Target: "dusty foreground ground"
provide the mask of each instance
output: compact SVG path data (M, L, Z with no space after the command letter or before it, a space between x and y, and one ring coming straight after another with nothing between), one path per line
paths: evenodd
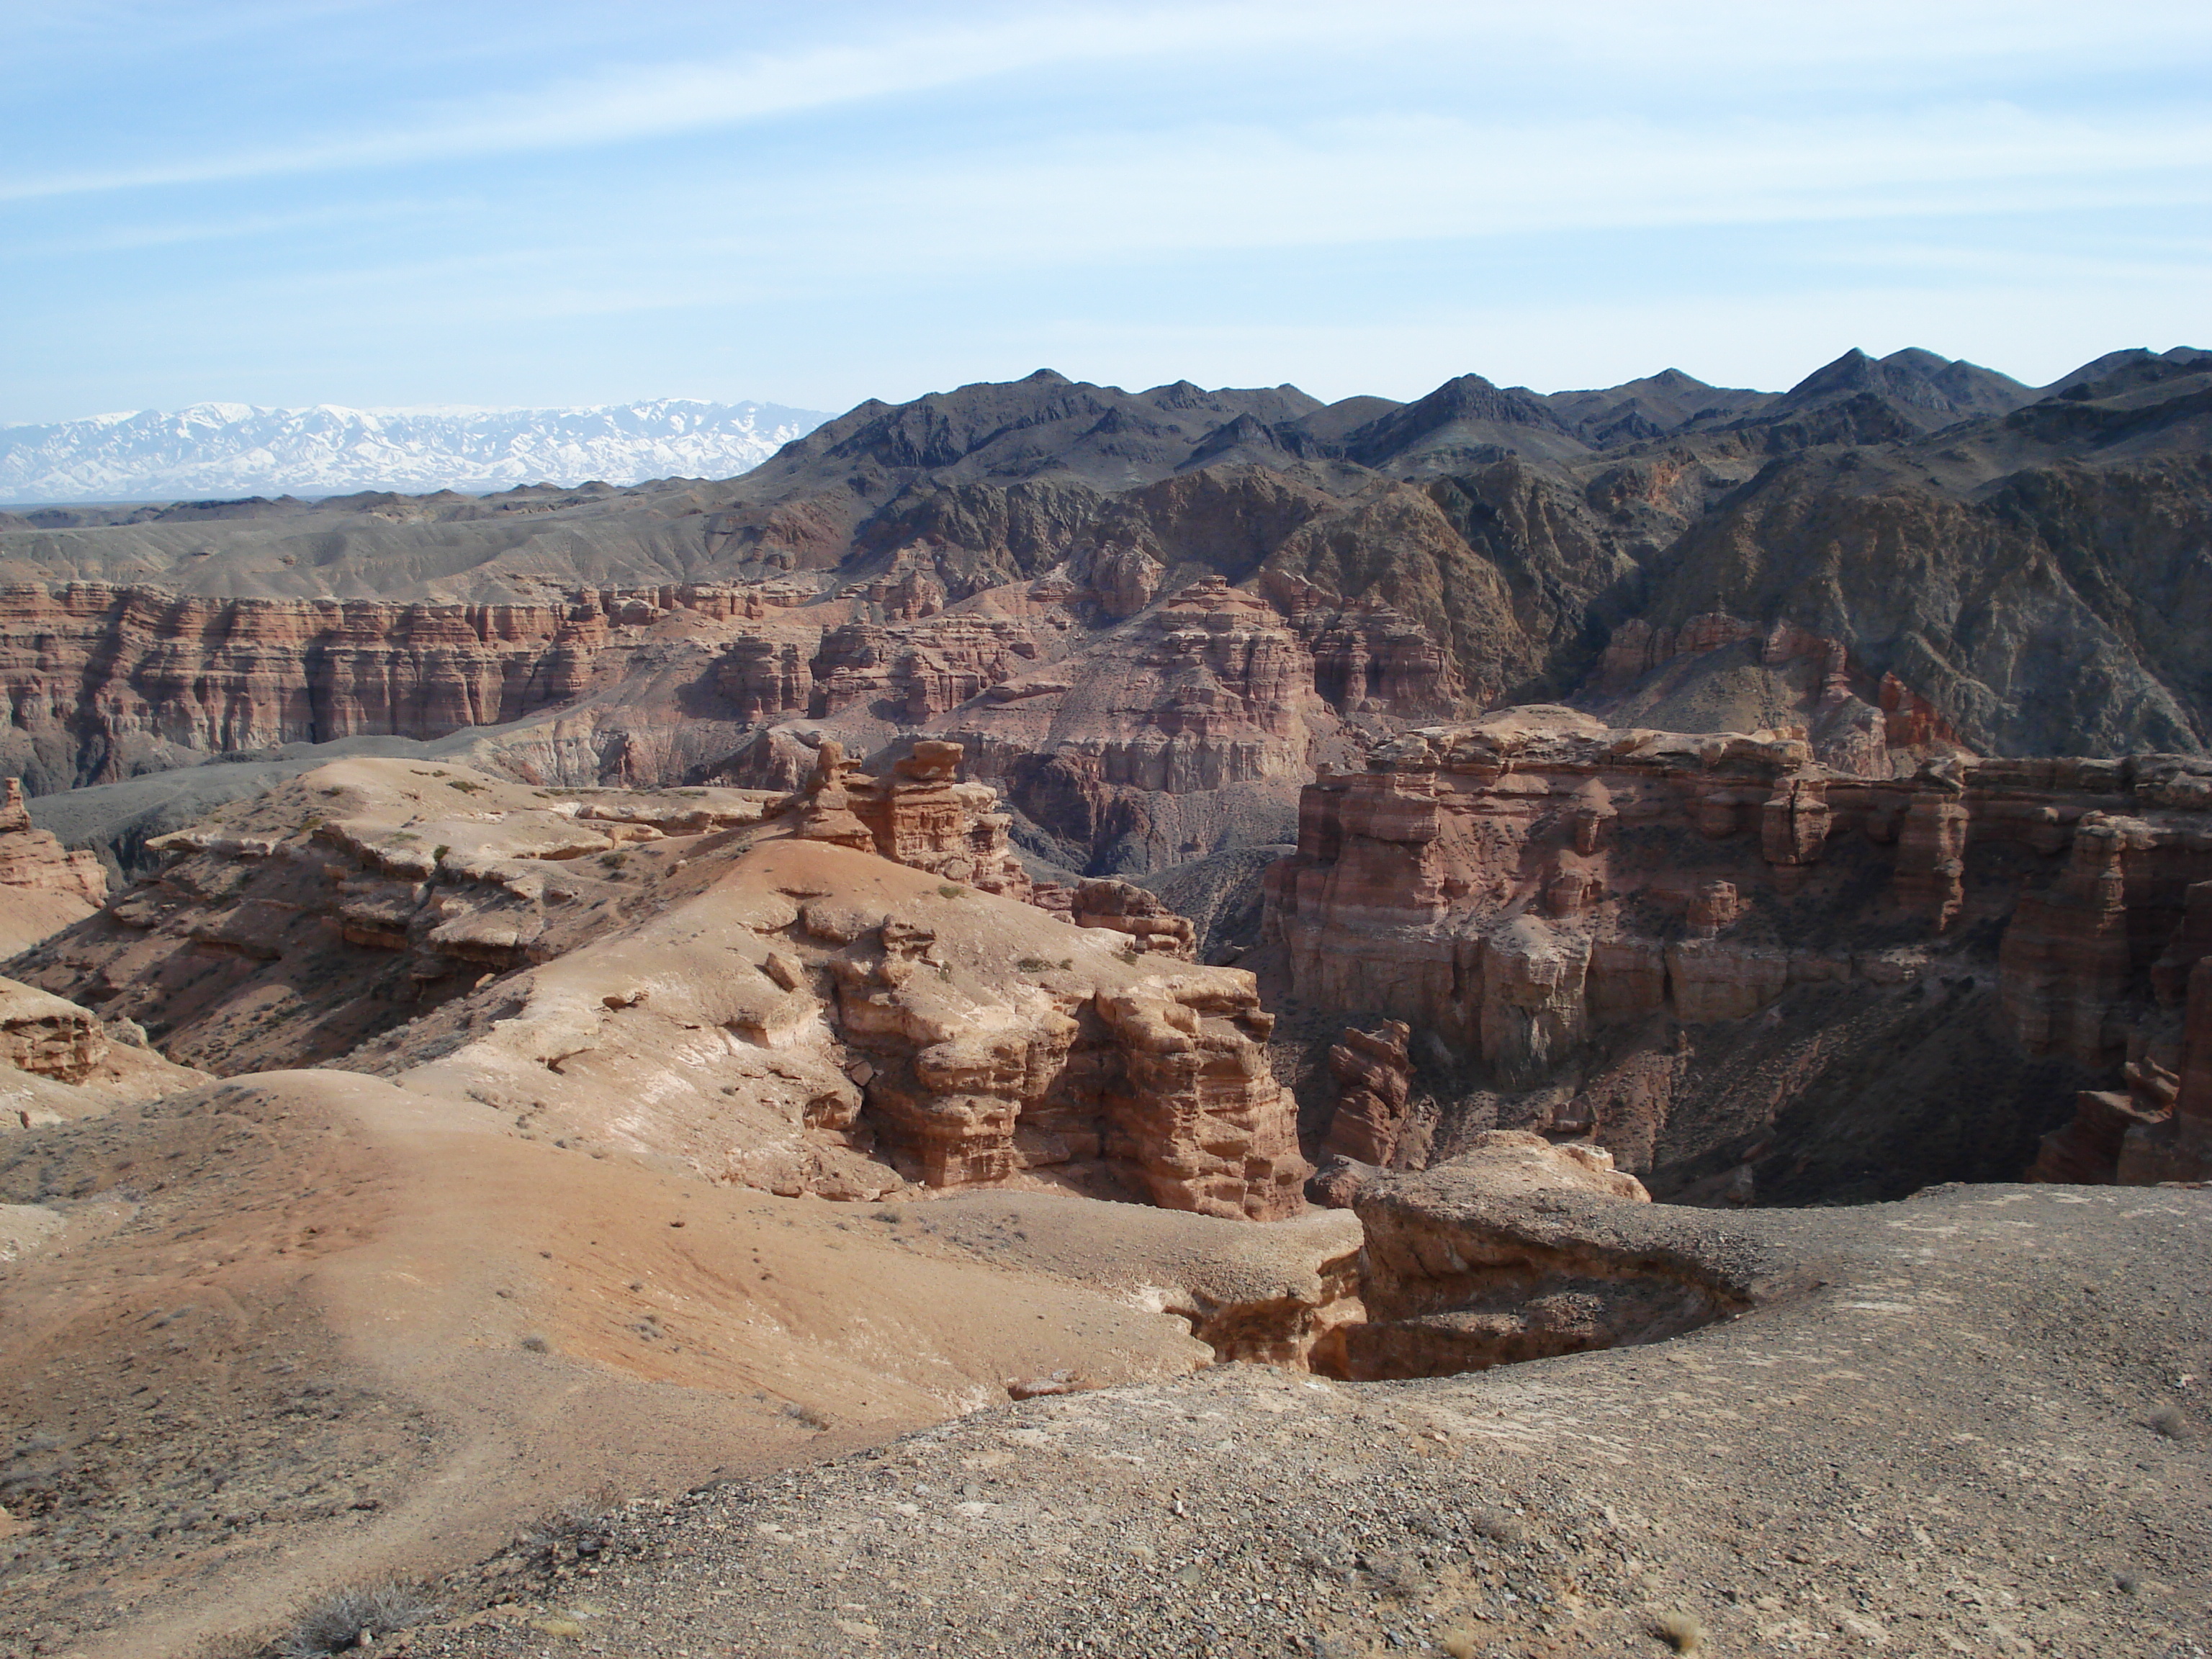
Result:
M1978 1187L1861 1210L1704 1216L1704 1248L1807 1284L1777 1305L1674 1341L1431 1381L1352 1386L1259 1367L1221 1366L1186 1380L1004 1406L830 1464L711 1489L580 1529L533 1575L520 1552L450 1589L515 1595L514 1603L412 1638L425 1655L1363 1654L1397 1650L1469 1655L1879 1653L2199 1656L2212 1651L2212 1497L2202 1399L2212 1354L2201 1279L2212 1236L2212 1193Z
M440 1101L360 1075L263 1073L0 1140L1 1418L9 1455L0 1466L0 1654L146 1655L246 1651L337 1585L436 1574L497 1550L521 1525L643 1492L678 1492L720 1474L782 1468L1008 1399L1007 1384L1068 1373L1089 1384L1179 1376L1211 1359L1188 1316L1269 1297L1319 1300L1318 1267L1357 1249L1358 1224L1335 1212L1274 1228L1031 1194L874 1206L778 1199L529 1137L495 1108Z

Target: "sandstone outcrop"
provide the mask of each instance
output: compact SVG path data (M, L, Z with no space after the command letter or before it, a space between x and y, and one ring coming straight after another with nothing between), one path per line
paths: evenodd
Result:
M1663 1340L1742 1311L1750 1303L1744 1285L1667 1252L1623 1249L1589 1222L1610 1206L1650 1205L1650 1195L1634 1177L1614 1170L1609 1153L1583 1143L1553 1144L1537 1133L1497 1130L1480 1136L1467 1152L1419 1176L1382 1176L1364 1184L1354 1203L1367 1237L1361 1282L1365 1320L1340 1326L1315 1358L1316 1368L1358 1380L1447 1375L1540 1358Z
M1337 1090L1336 1103L1322 1145L1327 1152L1367 1165L1389 1166L1406 1127L1413 1068L1406 1047L1411 1033L1405 1022L1389 1020L1370 1033L1348 1027L1328 1054L1328 1070Z
M54 836L33 827L24 802L20 779L7 778L0 801L0 887L50 893L78 898L96 905L107 896L107 879L96 858L88 853L64 850Z
M947 1189L1042 1182L1211 1214L1270 1218L1297 1211L1304 1176L1288 1095L1271 1079L1262 1044L1268 1028L1249 975L1163 962L1128 963L1103 934L1078 933L1042 910L830 842L770 837L735 858L695 899L616 939L580 947L503 987L497 1005L514 1009L486 1029L460 1005L439 1017L460 1041L419 1030L395 1036L348 1061L406 1077L411 1085L520 1100L574 1139L684 1158L708 1174L774 1191L866 1199L905 1188Z
M11 980L0 980L0 1060L20 1073L70 1084L82 1083L107 1056L111 1047L98 1017L67 1000Z
M2072 1120L2044 1137L2029 1179L2070 1183L2142 1185L2212 1179L2212 880L2189 885L2182 919L2151 969L2151 979L2167 1019L2148 1035L2130 1033L2131 1056L2121 1068L2122 1088L2081 1091ZM2112 902L2125 894L2125 879L2106 864L2118 838L2100 838L2068 875L2077 894L2087 901L2077 912L2103 921L2101 933L2118 933L2119 944L2087 951L2091 969L2079 982L2081 1018L2099 1019L2099 1036L2130 985L2126 910ZM2103 923L2109 905L2118 913Z
M1900 776L1858 776L1820 767L1797 736L1618 732L1570 710L1506 710L1471 726L1425 728L1377 747L1365 773L1321 778L1304 792L1298 853L1267 872L1267 924L1301 1003L1389 1016L1431 1032L1480 1067L1483 1086L1528 1098L1544 1123L1589 1125L1589 1100L1639 1100L1614 1147L1625 1157L1650 1157L1650 1079L1620 1092L1627 1070L1693 1088L1697 1068L1658 1063L1680 1042L1666 1030L1787 1017L1793 998L1850 989L1907 1000L1928 995L1927 974L1955 989L1995 980L2015 1049L2097 1072L2156 1034L2156 980L2169 1004L2212 939L2212 921L2185 917L2185 890L2212 876L2212 767L2174 757L2038 762L1938 757ZM2106 1114L2091 1137L2108 1162L2124 1127Z
M1158 896L1127 882L1109 878L1084 880L1068 896L1067 919L1079 927L1106 928L1127 935L1136 951L1164 955L1181 961L1194 961L1196 931L1193 921L1172 910Z
M987 785L960 781L963 746L932 738L916 742L908 754L893 763L890 777L879 780L859 774L835 739L823 738L817 752L814 770L802 798L799 836L874 852L895 862L974 884L983 891L1027 896L1029 876L1012 854L1007 833L1010 819L998 810L997 793Z
M128 1019L106 1020L66 1000L12 979L0 978L0 1137L80 1118L101 1115L120 1103L149 1099L205 1082L206 1073L168 1063L147 1048L143 1032Z
M19 779L7 778L0 801L0 955L10 955L89 914L107 896L107 875L93 853L64 849L54 836L33 825L26 807Z
M1270 1026L1249 973L1198 967L1109 928L1081 929L1024 902L985 787L956 782L957 748L924 743L882 783L858 778L825 741L813 789L793 802L736 790L544 792L454 768L362 760L324 767L215 823L162 839L169 866L22 962L33 981L146 1024L168 1053L225 1073L322 1062L405 1076L410 1087L506 1109L568 1142L683 1161L714 1177L783 1193L865 1200L889 1192L1042 1182L1215 1215L1273 1219L1303 1208L1294 1105L1267 1061Z

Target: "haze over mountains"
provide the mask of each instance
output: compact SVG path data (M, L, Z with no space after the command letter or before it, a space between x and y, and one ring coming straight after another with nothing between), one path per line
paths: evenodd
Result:
M733 404L662 399L588 407L536 409L362 410L325 404L296 410L204 402L175 412L146 410L48 424L0 428L0 501L32 503L161 500L201 495L331 495L365 489L486 491L544 482L571 485L594 479L623 485L661 477L726 477L746 471L827 417L821 412L747 400Z
M1845 354L1783 394L1707 387L1673 370L1612 389L1542 395L1462 374L1409 404L1363 396L1326 405L1293 387L1207 390L1181 381L1131 392L1051 373L848 410L738 477L566 489L35 510L0 516L0 574L52 592L66 622L33 606L12 623L43 639L24 667L46 689L7 737L32 793L126 776L203 752L363 734L427 738L534 714L596 684L591 743L563 751L562 775L636 777L649 752L672 782L723 737L845 702L863 672L886 702L865 741L935 721L969 727L983 687L1015 671L994 646L974 684L944 677L972 647L930 643L969 615L1054 604L1070 624L1024 647L1044 659L1121 649L1121 629L1197 578L1218 578L1302 635L1346 719L1364 700L1352 679L1432 653L1449 672L1414 701L1472 707L1614 694L1719 625L1758 633L1784 626L1834 644L1871 690L1887 676L1979 753L2203 752L2212 746L2212 660L2201 627L2212 352L2109 353L2040 391L1931 353ZM663 617L706 605L718 644L686 634L681 653L771 651L708 672L668 726L666 696L592 652L627 644L631 593L652 654ZM669 583L775 586L773 626L758 604L659 592ZM495 640L471 607L522 605L537 621ZM81 648L112 684L55 678ZM441 606L435 647L403 610ZM328 601L372 602L341 627ZM1652 708L1635 718L1656 725L1692 716ZM52 584L113 583L110 597ZM1071 714L1067 741L1096 739Z
M34 505L285 494L316 497L363 490L487 492L543 483L569 486L595 480L623 486L659 477L728 478L749 471L832 417L822 412L750 401L729 404L665 399L560 409L274 409L222 403L0 428L0 501ZM1829 407L1862 395L1879 395L1901 410L1904 427L1931 427L1975 414L2004 414L2036 393L2002 374L1911 349L1877 361L1854 350L1784 393L1714 386L1673 368L1614 387L1542 394L1462 374L1410 404L1361 395L1326 405L1290 385L1271 392L1205 392L1185 381L1153 388L1074 433L1058 432L1048 447L1024 417L1010 425L1003 457L1030 454L1103 483L1127 482L1161 441L1197 440L1177 465L1204 465L1228 459L1346 459L1365 466L1411 455L1437 466L1489 445L1553 460L1739 420ZM872 400L838 419L842 431L889 407Z

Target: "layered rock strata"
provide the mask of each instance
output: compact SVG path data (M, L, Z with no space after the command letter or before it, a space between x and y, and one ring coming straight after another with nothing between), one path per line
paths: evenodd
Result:
M1158 895L1130 883L1110 878L1085 879L1066 896L1067 919L1078 927L1109 929L1127 936L1138 951L1160 954L1182 961L1195 960L1196 928L1191 920L1175 912Z
M877 853L895 862L974 884L982 890L1022 897L1030 894L1030 878L1012 854L1007 831L1011 819L1000 811L997 793L987 785L961 781L962 745L933 739L918 741L883 780L860 775L835 739L823 738L817 751L814 769L799 803L799 836Z
M1328 1152L1363 1164L1384 1167L1391 1162L1407 1126L1413 1069L1407 1048L1411 1030L1403 1021L1389 1021L1371 1033L1348 1027L1328 1054L1328 1071L1337 1091L1334 1109L1322 1144Z
M64 849L56 836L33 825L24 799L20 779L4 779L4 795L0 795L0 886L24 892L55 895L96 906L107 896L108 879L96 856L88 852Z
M939 737L966 742L977 777L1005 781L1025 811L1084 850L1115 839L1155 844L1144 860L1170 863L1194 841L1210 851L1235 816L1267 802L1285 823L1316 735L1333 731L1347 710L1373 720L1456 708L1455 683L1440 650L1385 605L1334 608L1310 595L1279 605L1211 575L1116 616L1092 588L1059 572L951 599L902 600L881 580L578 587L534 603L471 604L191 597L98 582L0 587L0 678L11 695L0 750L39 793L121 778L215 755L258 755L288 745L392 735L428 740L485 727L481 760L536 784L667 786L714 775L748 787L787 787L773 740L755 757L747 745L766 728L835 737L854 757Z
M1943 758L1900 778L1859 777L1821 768L1796 736L1619 732L1562 709L1504 711L1471 726L1425 729L1377 748L1365 773L1322 778L1304 792L1298 853L1267 872L1267 926L1304 1003L1396 1017L1479 1060L1493 1088L1598 1090L1631 1028L1656 1018L1692 1027L1743 1021L1773 1008L1796 988L1861 988L1909 995L1940 956L1948 986L1996 978L2011 1040L2027 1054L2094 1069L2117 1065L2154 1010L2154 966L2171 1000L2194 958L2182 946L2185 891L2212 873L2212 766L2174 756L2052 762ZM1563 1098L1555 1121L1589 1122L1589 1112Z
M0 978L0 1137L81 1118L101 1116L121 1103L149 1099L204 1083L205 1073L171 1064L148 1049L143 1031L126 1018L104 1020L83 1006L13 979Z
M407 1076L410 1087L501 1108L568 1142L681 1160L716 1179L853 1200L901 1190L1043 1183L1215 1215L1273 1219L1304 1207L1293 1103L1267 1066L1269 1027L1251 975L1136 950L1115 929L1079 929L1017 898L984 788L954 781L957 750L924 745L881 785L862 780L825 744L815 789L792 801L734 790L538 791L458 768L366 760L325 767L207 825L164 838L169 866L19 964L40 985L148 1025L169 1054L226 1073L321 1062ZM915 862L882 857L878 837Z
M2152 967L2151 980L2167 1017L2161 1030L2134 1034L2133 1055L2121 1068L2122 1088L2081 1091L2072 1120L2044 1138L2029 1179L2073 1183L2142 1185L2212 1179L2212 881L2189 887L2184 919ZM2128 959L2107 948L2091 957L2101 971L2089 987L2091 994L2126 979ZM2100 845L2091 863L2100 895L2109 890ZM2079 869L2069 873L2081 886Z

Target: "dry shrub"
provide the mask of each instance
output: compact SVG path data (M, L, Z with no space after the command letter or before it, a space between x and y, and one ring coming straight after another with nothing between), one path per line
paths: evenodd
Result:
M339 1591L302 1613L273 1650L283 1659L321 1659L356 1647L364 1632L374 1637L412 1627L434 1615L438 1610L417 1586L389 1582Z

